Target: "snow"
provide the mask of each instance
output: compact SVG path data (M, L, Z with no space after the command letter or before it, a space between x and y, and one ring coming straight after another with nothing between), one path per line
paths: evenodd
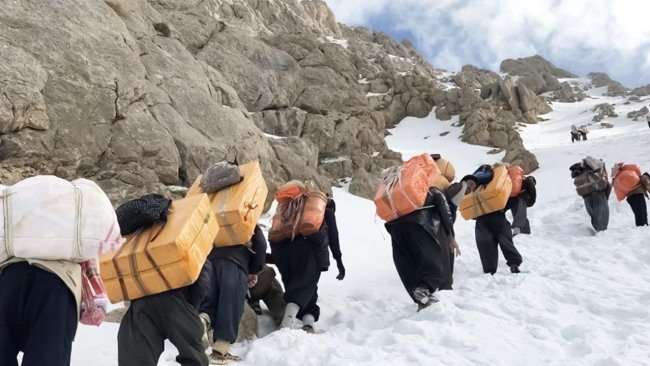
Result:
M438 293L440 302L419 313L405 292L394 268L390 240L381 220L376 217L373 202L348 194L346 189L334 188L343 257L348 272L344 281L336 281L336 266L323 274L319 286L319 303L323 311L314 336L295 329L271 332L269 316L260 317L260 338L234 346L232 352L243 357L242 365L621 365L647 365L650 359L650 264L649 227L635 228L631 211L627 204L611 197L609 230L594 235L582 200L575 192L567 167L587 155L604 158L609 168L618 160L638 163L644 171L650 169L650 130L645 122L634 122L624 116L628 111L639 109L644 103L623 104L624 98L603 97L598 89L590 89L592 97L577 103L553 103L554 111L545 116L550 120L522 128L522 137L527 147L538 157L540 168L533 173L538 182L538 203L528 211L533 234L515 236L515 242L524 259L521 275L509 274L502 259L495 276L483 275L474 240L474 221L458 220L456 230L462 254L456 261L454 290ZM388 146L408 157L423 152L442 154L455 164L458 176L470 173L480 164L497 162L504 154L487 155L490 148L464 144L458 139L463 127L454 127L458 120L438 121L433 113L425 119L408 118L394 128L386 139ZM115 365L117 357L116 335L118 327L114 324L104 324L98 328L80 325L73 348L72 365ZM591 122L593 105L604 102L614 103L620 117L607 119L615 128L598 130L592 124L588 141L570 143L569 125ZM168 344L158 365L174 365L175 349ZM264 219L268 226L271 217L268 213Z
M348 49L349 45L349 44L348 40L338 39L334 37L330 36L327 36L325 37L326 43L330 43L337 44L341 46L346 49Z

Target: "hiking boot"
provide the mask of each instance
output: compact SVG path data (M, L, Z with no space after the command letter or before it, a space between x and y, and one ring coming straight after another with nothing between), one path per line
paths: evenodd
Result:
M521 229L519 227L515 227L513 228L512 229L512 235L513 237L521 233Z
M520 273L519 267L516 265L511 265L510 268L510 272L513 273Z
M426 308L430 306L431 304L439 302L439 301L432 293L429 297L429 300L427 304L424 304L418 303L418 307L417 312L420 312L421 310Z
M228 364L232 362L237 362L241 361L241 358L237 356L230 354L231 353L221 354L220 352L213 350L211 355L209 357L209 364L214 365L224 365Z
M416 302L420 305L426 306L430 305L431 298L431 292L428 288L420 287L416 287L413 291L413 296Z

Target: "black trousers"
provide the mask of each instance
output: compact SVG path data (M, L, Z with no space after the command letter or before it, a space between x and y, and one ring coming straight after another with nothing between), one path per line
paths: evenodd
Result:
M600 191L589 194L583 197L586 209L591 219L591 223L594 230L599 231L607 230L609 219L609 209L607 196L605 191Z
M635 216L635 222L636 226L648 226L647 207L644 194L638 193L639 194L634 194L627 197L627 201L631 208Z
M476 241L484 273L496 273L498 265L498 247L500 247L508 266L514 265L519 266L522 262L522 257L514 245L512 237L511 227L505 216L503 211L496 212L481 216L476 219L475 234Z
M54 274L25 262L19 262L5 267L0 273L0 366L18 366L17 353L23 352L22 366L66 366L70 364L72 342L76 333L78 320L76 299L62 280Z
M298 237L292 241L283 241L282 243L272 245L277 267L280 272L285 289L284 298L285 302L297 304L300 308L297 318L302 318L304 315L311 314L318 320L320 315L320 308L317 304L318 296L317 290L321 272L321 267L318 261L319 251L323 247L305 238Z
M440 290L452 290L453 280L453 275L455 256L450 244L451 238L441 228L438 235L438 241L442 247L441 252L441 261L443 266L444 274L443 279L439 287Z
M525 201L523 197L517 196L519 197L510 197L507 202L506 209L510 209L512 213L513 217L513 221L511 227L514 228L516 227L519 228L522 234L531 234L530 223L527 217L527 206Z
M203 325L199 317L197 309L188 301L188 288L182 288L138 299L132 301L120 325L118 333L118 366L157 366L159 357L164 350L164 340L168 339L178 350L179 354L176 358L177 362L184 366L208 366L208 359L201 342L203 331Z
M443 250L448 252L448 247L444 248L420 225L416 223L405 222L403 223L392 225L390 232L392 241L393 257L396 268L400 278L407 292L413 298L412 292L417 287L424 287L429 288L432 292L438 290L443 282L445 277L445 266L443 265L442 254Z
M225 258L216 258L211 260L212 266L211 291L204 295L200 308L200 312L205 312L210 316L211 322L214 330L213 335L213 341L222 340L234 343L237 339L239 324L244 311L244 305L247 288L247 274L237 263Z

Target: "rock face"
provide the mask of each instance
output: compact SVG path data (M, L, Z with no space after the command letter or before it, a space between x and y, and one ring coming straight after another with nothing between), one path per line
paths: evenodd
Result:
M96 180L116 203L147 192L169 193L167 186L187 185L213 161L237 158L239 162L259 159L271 191L288 179L313 179L327 189L334 178L348 176L361 168L373 173L399 160L386 147L383 137L387 126L392 126L407 116L426 116L433 106L436 83L434 69L416 53L411 45L395 42L386 35L361 28L350 28L337 23L330 9L321 1L268 0L252 1L93 0L39 1L16 0L0 6L0 180L6 185L33 174L53 174L69 179L81 176ZM348 157L350 164L336 169L322 168L321 160Z
M588 75L591 80L594 87L607 87L607 91L604 95L611 96L624 96L628 94L629 89L625 88L622 84L612 79L605 73L593 72L588 74Z

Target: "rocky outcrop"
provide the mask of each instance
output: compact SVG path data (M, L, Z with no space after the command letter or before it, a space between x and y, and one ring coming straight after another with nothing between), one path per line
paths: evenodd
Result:
M461 71L454 75L451 80L461 88L469 88L480 89L485 86L492 85L499 82L501 78L498 74L492 71L478 68L478 67L471 65L466 65L462 67Z
M596 112L592 119L593 122L599 122L603 120L608 117L619 117L615 110L614 106L608 103L602 103L597 105L593 107L593 112Z
M646 115L648 115L649 111L648 107L646 106L645 106L640 109L635 111L630 112L627 114L627 118L631 118L635 121L638 120L639 117Z
M628 94L629 89L625 88L622 84L617 81L613 80L605 73L593 72L588 74L593 86L597 88L602 87L607 87L607 91L604 95L611 96L624 96Z
M349 192L355 195L365 198L369 199L373 199L381 181L376 176L367 172L363 169L359 169L352 177L349 188Z
M551 91L557 90L561 88L558 78L563 78L576 77L574 74L556 67L541 56L536 55L531 57L516 59L508 59L503 61L500 66L500 70L511 75L515 75L520 77L523 84L530 90L536 94L540 94Z
M548 104L529 89L523 81L517 80L515 85L512 78L506 76L506 79L485 87L481 88L481 96L484 100L489 98L495 100L499 106L514 113L517 120L523 118L527 123L538 123L537 116L541 114L546 114L552 110Z
M566 82L562 82L559 89L553 91L552 98L555 101L565 103L570 103L585 100L586 96L585 92L581 89L573 86Z
M392 157L383 139L385 129L407 116L426 116L431 110L436 87L435 70L407 43L398 43L382 33L340 25L323 1L174 1L168 0L38 1L17 0L0 7L0 178L5 185L34 174L53 174L70 179L82 176L95 179L116 203L146 192L170 193L168 187L188 185L209 164L222 159L259 160L271 190L288 179L313 179L328 189L333 179L351 175L361 167L373 173L384 167L383 157ZM338 169L322 168L322 160L348 155L351 163Z
M631 91L631 93L639 97L647 96L650 95L650 84L647 85L635 88Z

